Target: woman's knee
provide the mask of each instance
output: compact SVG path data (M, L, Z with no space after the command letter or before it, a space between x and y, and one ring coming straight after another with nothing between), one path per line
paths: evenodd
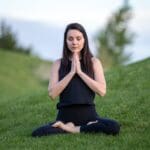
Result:
M113 126L113 130L112 134L115 135L119 134L120 130L120 124L119 123L115 121Z
M48 124L43 126L42 126L34 130L31 135L33 136L31 137L40 137L46 135L48 132L50 127L49 126L51 125Z
M110 134L115 135L119 134L120 130L120 125L117 121L110 119L102 118L104 119L100 119L99 122L102 122L100 123L104 124L104 131L106 134Z
M38 130L34 130L31 135L33 137L38 137L39 135L37 131Z

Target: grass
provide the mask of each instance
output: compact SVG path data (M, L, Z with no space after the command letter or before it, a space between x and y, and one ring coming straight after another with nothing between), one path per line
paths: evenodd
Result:
M0 150L18 150L22 149L25 150L45 150L49 149L56 150L100 150L98 149L107 150L125 150L129 149L134 150L148 150L150 146L150 120L149 118L150 114L149 110L150 104L150 91L149 93L150 85L150 58L124 67L116 68L105 73L107 84L107 93L105 97L100 97L96 96L95 102L97 111L101 116L116 119L121 123L122 127L119 136L109 136L102 134L77 134L59 135L47 136L40 138L32 138L31 133L33 129L54 120L56 116L57 112L55 108L57 101L51 101L48 96L47 91L48 80L45 78L45 74L52 63L42 61L34 57L30 57L14 53L6 52L0 50ZM47 66L49 67L44 67L45 71L41 71L44 74L40 74L41 66Z

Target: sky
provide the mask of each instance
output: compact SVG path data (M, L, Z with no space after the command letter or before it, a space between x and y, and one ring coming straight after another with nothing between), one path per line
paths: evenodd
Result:
M69 0L21 0L23 1L17 0L0 0L0 15L3 16L10 16L15 18L19 18L21 19L38 21L48 23L53 23L59 25L65 25L70 22L73 22L78 21L86 25L86 26L91 28L91 27L95 28L102 24L105 20L108 15L110 15L110 12L114 10L123 3L122 0L104 0L106 1L98 0L75 0L77 1ZM112 8L112 4L113 2L113 6Z
M51 24L65 28L66 25L71 22L80 22L88 31L93 33L99 29L104 27L108 19L124 2L123 0L74 0L76 1L70 0L14 0L0 0L0 18L8 17L18 19L32 21L36 21L45 24L49 25ZM128 0L129 5L132 7L133 13L133 17L130 23L130 30L136 32L136 37L133 45L129 46L127 50L133 51L132 61L140 60L146 57L150 57L150 42L148 41L150 38L150 32L149 28L150 24L150 10L149 8L150 4L150 0L141 0L143 1L135 0ZM41 53L42 55L42 50Z

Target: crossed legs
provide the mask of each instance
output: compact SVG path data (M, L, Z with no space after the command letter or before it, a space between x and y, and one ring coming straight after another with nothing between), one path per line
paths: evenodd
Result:
M54 134L65 133L78 133L82 132L87 133L102 133L115 135L119 133L120 129L120 125L116 121L108 119L103 118L99 118L99 119L95 121L89 122L87 124L79 126L75 126L73 122L64 123L60 121L55 122L41 127L32 132L32 136L41 136Z

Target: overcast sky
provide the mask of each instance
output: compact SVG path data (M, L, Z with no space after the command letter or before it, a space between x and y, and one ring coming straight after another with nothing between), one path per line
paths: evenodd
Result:
M36 21L43 23L49 24L53 24L58 26L65 27L67 23L74 22L79 22L84 25L85 28L92 31L96 31L99 28L103 27L113 12L122 5L124 1L122 0L67 0L0 0L0 18L5 17L11 17L17 19ZM133 47L135 60L138 59L150 56L150 42L148 42L143 45L143 49L141 48L137 52L137 47L136 46L140 40L146 40L150 39L150 33L149 29L150 25L150 0L129 0L129 5L133 6L133 12L134 16L130 24L131 29L137 33L138 37L136 42L135 42Z
M23 19L28 20L32 20L49 23L53 23L59 25L63 25L75 21L80 22L88 26L96 28L97 27L105 22L106 17L108 17L113 10L114 10L124 2L121 0L104 0L106 1L98 0L74 0L76 1L70 0L23 0L0 0L0 15L5 16L11 16L11 17Z

